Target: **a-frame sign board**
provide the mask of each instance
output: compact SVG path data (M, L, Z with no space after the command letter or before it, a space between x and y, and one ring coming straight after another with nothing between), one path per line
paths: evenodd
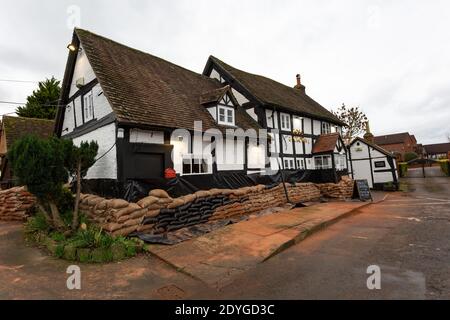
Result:
M369 185L367 180L355 180L354 188L353 197L365 202L366 201L373 201Z

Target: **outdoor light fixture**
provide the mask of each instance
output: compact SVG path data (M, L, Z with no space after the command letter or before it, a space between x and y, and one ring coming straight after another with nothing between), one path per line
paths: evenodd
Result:
M119 139L123 139L124 137L124 130L123 128L119 128L117 132L117 138Z
M179 142L183 141L183 136L178 136L178 141L181 141Z
M75 52L77 48L76 47L73 43L70 43L67 47L70 51Z

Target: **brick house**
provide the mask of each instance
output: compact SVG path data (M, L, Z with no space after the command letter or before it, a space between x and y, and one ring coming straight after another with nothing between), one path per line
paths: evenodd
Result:
M414 152L418 152L418 146L417 141L414 135L410 135L407 131L403 133L399 133L374 137L374 143L379 146L386 150L391 152L394 154L398 161L404 161L404 157L405 153Z
M46 138L53 136L54 126L54 121L50 120L5 116L4 115L0 127L0 189L5 189L11 187L13 183L13 178L10 166L6 156L9 148L17 140L28 134L33 134L39 137Z
M440 144L435 144L425 145L424 147L426 154L427 158L436 159L443 159L445 158L450 159L449 157L450 153L450 143L442 143Z

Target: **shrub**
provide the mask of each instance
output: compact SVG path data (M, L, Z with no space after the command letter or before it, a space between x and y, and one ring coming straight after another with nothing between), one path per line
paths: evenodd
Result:
M69 236L57 231L52 231L52 228L48 225L45 217L41 214L38 214L34 217L29 219L26 225L26 239L38 243L47 249L53 256L71 261L102 263L121 260L135 256L140 250L142 245L136 241L122 237L115 238L97 227L88 225L87 230L79 230Z
M28 233L35 233L42 232L46 233L50 230L50 226L48 223L46 218L43 213L39 212L33 217L29 218L26 224L25 225L25 232Z

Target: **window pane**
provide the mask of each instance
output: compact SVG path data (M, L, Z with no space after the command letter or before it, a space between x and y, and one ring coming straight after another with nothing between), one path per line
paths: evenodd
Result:
M201 173L201 160L199 159L193 159L192 173Z
M235 123L234 122L233 119L233 111L231 110L227 110L227 122L231 124Z
M292 168L293 170L294 166L294 161L292 160L290 160L290 168Z
M191 168L191 159L183 159L183 174L190 174L192 173Z

